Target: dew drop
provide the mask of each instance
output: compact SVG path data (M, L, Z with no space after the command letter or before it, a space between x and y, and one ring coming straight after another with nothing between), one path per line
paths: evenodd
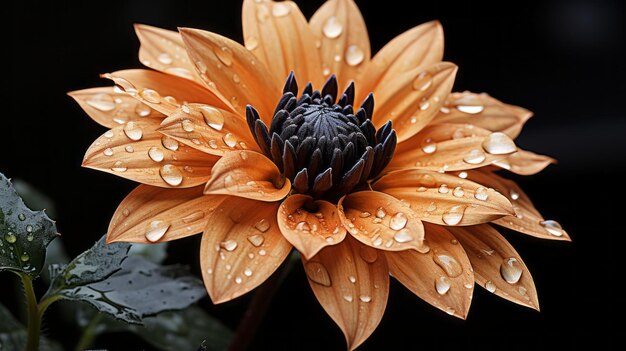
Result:
M183 179L183 175L179 168L175 166L170 164L165 164L160 169L160 176L168 185L173 186L178 186L182 183Z
M26 226L26 230L28 233L32 233L33 231L33 226L29 224L29 225Z
M145 234L146 239L151 242L156 242L160 240L170 228L170 224L160 220L155 220L150 223L148 228Z
M242 278L240 277L236 277L235 280L236 284L241 284L242 282Z
M253 273L251 269L249 268L245 268L244 273L244 275L248 277L252 276L252 272Z
M264 238L262 235L258 235L257 233L257 235L253 235L248 237L247 239L252 245L256 247L260 247L263 243L264 242Z
M442 268L449 277L455 277L459 276L462 272L462 267L458 261L453 257L448 254L444 253L436 253L433 257L434 262Z
M304 221L300 221L296 226L296 230L301 231L307 231L307 232L311 230L311 229L310 225L306 222Z
M413 240L414 239L409 230L405 228L405 229L400 230L394 234L394 240L399 243L405 243Z
M206 124L210 127L214 129L219 131L223 129L224 123L224 117L222 113L217 109L213 107L206 105L200 105L199 109L203 117Z
M25 262L29 261L30 258L28 254L27 253L23 253L20 257L20 260L23 262Z
M439 188L438 187L438 192L442 194L447 194L449 191L449 189L447 185L445 184L441 184Z
M496 155L509 154L515 152L517 149L514 143L509 136L503 133L499 132L494 132L485 138L482 144L482 146L488 153Z
M402 212L397 213L391 217L389 227L394 230L398 230L403 229L406 225L408 221L407 215Z
M223 141L228 147L233 148L237 145L237 141L233 134L231 133L226 133L222 138Z
M107 156L112 156L114 153L112 148L106 148L103 152L104 155Z
M514 189L510 189L510 193L509 191L510 197L513 201L514 199L514 201L519 199L519 195Z
M420 102L419 105L420 110L423 111L427 110L430 106L430 102L428 100L424 100Z
M324 35L328 38L333 39L338 37L342 34L343 30L343 27L341 23L336 17L337 16L329 16L324 23L322 30Z
M112 130L108 130L108 131L104 133L104 135L106 138L110 138L114 137L114 134Z
M228 47L224 46L223 47L214 49L214 52L218 59L226 66L231 66L232 64L233 56L232 52Z
M252 35L252 36L247 37L245 40L245 47L249 50L251 51L256 49L258 47L259 43L259 41L257 37Z
M433 138L426 138L422 143L422 144L421 148L423 152L427 154L431 154L435 152L437 148L436 142L435 144L432 139Z
M559 237L563 236L564 231L561 226L557 221L551 220L544 220L546 221L541 221L540 223L548 233L554 236Z
M142 89L139 95L148 102L157 104L161 102L161 97L158 92L152 89Z
M31 233L27 234L27 238L26 236L27 241L32 242L34 239L34 235ZM0 242L1 244L1 240Z
M446 210L442 215L442 221L448 225L456 225L460 223L463 217L466 206L464 205L455 205Z
M363 211L365 212L361 212L359 215L360 218L367 218L371 216L371 213L369 212Z
M376 217L379 218L384 218L387 214L384 208L383 207L379 207L376 212Z
M459 178L466 179L468 177L468 173L464 171L463 171L459 173L458 176Z
M344 300L348 302L352 302L353 300L353 296L351 295L345 294L347 295L343 295Z
M469 164L479 164L485 161L486 157L485 153L481 150L477 149L473 149L470 151L464 156L463 161Z
M275 3L272 8L272 15L275 17L282 17L286 16L291 12L291 8L287 4L279 2L280 3Z
M361 299L359 300L365 303L369 303L371 300L372 299L371 296L367 295L360 295L359 299Z
M372 245L377 246L381 246L383 242L383 239L379 236L375 236L377 237L372 238Z
M486 290L492 293L495 293L497 289L496 285L491 281L487 281L484 286L485 286Z
M370 263L375 263L378 258L378 254L376 250L366 246L361 246L360 251L360 256L365 262Z
M123 172L127 171L127 167L124 166L122 162L123 161L116 161L111 169L112 170L116 172Z
M426 212L432 212L436 210L437 208L436 204L433 202L432 201L426 209Z
M157 58L157 60L161 63L165 65L169 65L172 64L173 60L169 54L167 53L161 53Z
M456 187L453 191L453 196L458 197L463 197L464 195L465 194L463 189L461 188L463 187Z
M205 212L201 210L194 212L182 218L182 221L185 223L190 223L198 221L204 218L205 216Z
M507 283L511 284L515 284L519 281L521 277L523 272L521 263L515 258L512 257L505 259L502 263L500 267L500 272L502 277Z
M413 84L413 88L416 90L421 91L425 91L431 87L433 82L432 80L432 76L427 72L421 72L418 76L414 81Z
M210 139L208 142L209 147L211 147L213 149L217 149L218 147L217 143L214 139Z
M307 262L305 266L305 270L308 278L312 281L323 286L330 287L331 285L331 279L327 270L325 266L318 262Z
M271 225L269 221L265 219L262 219L255 223L254 228L261 232L262 233L264 233L268 231Z
M175 139L165 136L163 136L161 140L162 145L167 149L173 151L177 151L179 147L179 143Z
M181 123L181 126L184 131L189 132L189 133L194 131L195 129L194 125L192 121L188 119L184 119Z
M487 200L488 196L488 190L484 187L480 186L482 187L478 187L475 191L474 197L479 200L483 201Z
M164 157L164 153L160 148L156 147L151 147L148 152L149 158L156 162L160 162L163 161Z
M5 240L9 243L11 243L11 244L16 242L17 238L13 233L9 231L5 236Z
M137 126L135 122L128 122L124 127L123 129L126 136L130 139L134 141L138 141L139 140L143 137L143 133L142 129L138 126Z
M484 106L480 105L459 105L455 107L460 111L469 114L476 114L480 113L484 110Z
M438 294L443 295L444 295L449 291L451 286L450 281L446 276L441 276L435 280L435 287Z
M351 66L356 66L362 63L365 57L365 54L362 49L358 47L359 46L353 44L353 45L348 46L345 53L345 59L347 64Z
M92 96L90 99L86 100L87 104L101 111L105 112L112 111L116 106L113 98L108 94L103 93L99 93Z
M234 73L232 77L232 79L235 84L239 84L241 81L240 76L238 74Z
M237 248L238 244L235 240L226 240L228 241L221 242L220 245L221 247L230 252L234 251Z

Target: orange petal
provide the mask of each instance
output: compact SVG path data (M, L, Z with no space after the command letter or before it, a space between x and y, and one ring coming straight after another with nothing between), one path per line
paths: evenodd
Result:
M212 155L222 155L226 152L238 149L249 149L258 150L257 144L252 137L246 122L237 115L225 110L202 104L185 104L174 112L161 123L160 132L196 149Z
M540 172L551 164L556 163L556 160L550 157L519 149L519 150L508 157L494 163L495 166L505 169L517 174L524 175L532 175Z
M322 200L313 201L312 197L305 195L297 194L289 197L281 204L281 208L278 212L278 224L283 235L306 259L310 259L326 246L335 245L343 241L346 235L346 231L338 215L337 206L329 202ZM313 207L313 209L307 209L307 207Z
M276 213L280 203L266 203L235 197L227 197L216 209L207 216L207 225L201 241L200 259L203 279L207 290L213 303L222 303L240 296L255 288L266 280L279 266L290 252L292 247L282 235L276 222Z
M275 106L279 98L280 89L271 75L264 65L259 63L252 53L236 42L222 36L210 32L188 28L181 28L180 32L187 48L187 52L195 64L201 78L209 90L220 94L228 100L230 104L241 116L245 116L245 108L247 104L253 105L267 124L271 120ZM287 76L285 75L280 81L282 82Z
M517 252L507 240L488 224L461 228L448 228L464 248L471 262L474 272L476 283L490 292L510 301L538 310L539 306L536 289L530 273Z
M491 132L468 124L464 125L452 124L435 124L427 127L412 138L398 145L396 152L390 164L390 168L396 168L417 167L423 169L448 171L474 169L488 165L503 159L517 150L516 144L506 135L500 132Z
M205 88L186 79L153 71L138 69L125 70L104 74L103 77L110 79L115 83L117 88L165 115L171 114L179 105L182 101L204 103L221 108L227 108L225 104L215 95Z
M162 120L165 116L124 93L117 92L114 87L100 87L76 91L68 93L94 121L108 128L113 128L127 122L141 120L145 118L153 118Z
M495 132L502 132L514 139L518 136L524 124L533 114L529 111L521 107L505 104L485 93L479 94L468 92L461 93L452 93L448 98L433 121L433 123L443 123L472 124L478 127Z
M374 189L389 194L410 204L412 210L424 221L442 225L474 225L488 222L513 213L513 209L507 198L492 189L477 183L451 175L414 169L407 169L388 173L372 185Z
M368 65L371 55L370 43L365 22L357 6L353 0L329 0L320 7L309 21L311 30L321 44L319 48L321 56L323 72L326 76L332 72L337 75L340 88L347 86L350 81L354 81L359 73Z
M122 126L115 127L96 140L87 151L83 163L84 167L96 169L152 186L185 188L192 187L205 183L210 177L211 168L218 158L187 147L156 131L159 126L159 121L147 119L142 121L130 122Z
M378 251L363 245L348 237L339 245L326 247L317 255L310 260L302 258L305 270L312 290L324 309L342 330L345 336L348 349L353 350L366 340L379 324L386 306L389 288L389 273L385 257Z
M411 29L396 37L381 49L370 62L365 71L359 79L359 86L356 86L360 93L358 101L362 101L369 92L376 90L379 84L385 85L386 83L419 67L426 67L441 61L443 57L444 45L444 39L442 25L437 21L431 21Z
M566 231L562 229L558 223L552 220L545 220L539 212L535 208L529 198L515 182L501 177L491 172L471 171L466 173L468 174L467 178L492 188L509 198L516 215L509 215L493 221L493 223L509 228L522 233L544 239L572 241Z
M425 248L423 244L424 238L424 230L423 225L415 212L406 204L389 195L374 191L362 191L350 194L340 199L338 205L340 218L346 228L356 239L365 244L378 249L392 251L401 251L411 249L424 252Z
M202 232L206 225L206 217L224 200L225 196L211 195L204 195L202 186L185 189L167 189L143 185L140 185L134 190L121 202L111 220L107 235L107 243L122 241L125 242L148 243L172 241Z
M244 0L242 14L242 21L245 45L269 70L274 81L284 82L291 70L295 73L296 79L304 85L309 82L313 82L314 86L320 86L322 82L322 73L321 62L318 51L315 45L316 40L310 29L306 20L296 4L290 1L262 1Z
M389 120L393 122L393 126L397 133L399 143L410 138L431 122L441 107L451 90L453 85L457 70L457 66L447 62L441 62L425 68L419 67L397 76L393 79L381 83L375 88L374 93L376 104L373 121L376 126L380 127Z
M196 71L195 68L188 58L183 41L179 33L177 32L141 24L135 24L134 28L137 36L141 44L139 52L139 60L146 66L159 71L191 80L199 84L203 83Z
M206 183L205 194L223 194L269 202L278 201L287 196L291 188L289 179L284 178L274 163L262 154L251 151L241 150L243 151L234 151L225 153L223 157L218 160L213 167L210 180Z
M425 224L427 243L431 250L425 254L413 251L391 252L384 253L389 265L390 273L402 284L426 302L450 314L463 319L466 319L471 303L474 284L474 276L470 262L463 248L455 239L445 227L429 224Z

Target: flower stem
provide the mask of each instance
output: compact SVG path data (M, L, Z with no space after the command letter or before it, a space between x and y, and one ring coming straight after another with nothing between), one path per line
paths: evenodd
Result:
M257 330L269 306L273 296L282 282L288 274L292 267L295 260L288 257L278 270L258 288L247 309L236 331L232 341L228 349L230 351L242 351L247 350L254 337Z
M41 319L31 277L25 274L19 273L23 286L27 303L28 315L28 330L26 351L37 351L39 348L39 343Z

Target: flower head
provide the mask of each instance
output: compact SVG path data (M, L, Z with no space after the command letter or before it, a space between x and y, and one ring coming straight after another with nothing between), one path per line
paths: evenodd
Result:
M420 25L395 38L372 58L365 24L353 0L328 0L307 23L295 3L258 0L243 1L244 46L213 33L185 27L176 32L140 25L135 28L141 42L140 61L153 70L133 69L103 75L116 85L70 93L93 119L111 129L93 143L85 155L84 165L143 183L122 201L110 224L107 241L163 242L203 232L200 251L203 279L214 303L231 300L257 287L271 275L293 249L299 250L310 285L323 307L344 332L350 350L362 343L379 324L387 302L390 274L422 299L454 316L466 318L475 283L500 297L538 310L539 306L533 280L521 258L493 224L545 239L570 240L556 221L544 220L519 186L494 172L501 168L524 176L539 172L554 160L518 148L513 141L531 112L499 101L485 94L451 93L457 66L443 61L443 33L438 21Z

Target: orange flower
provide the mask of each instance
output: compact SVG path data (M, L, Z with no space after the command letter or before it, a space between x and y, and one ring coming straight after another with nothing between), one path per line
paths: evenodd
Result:
M116 86L70 93L95 121L112 129L96 140L86 153L84 165L143 183L119 205L108 230L108 241L157 242L174 240L203 232L200 252L203 278L210 297L217 304L249 292L268 278L295 247L300 253L311 286L320 303L345 334L349 350L355 348L369 336L380 322L387 300L390 274L422 299L454 316L466 318L475 282L495 295L532 308L539 309L534 283L520 256L489 222L544 239L570 240L557 222L544 220L519 187L493 172L500 168L524 175L538 173L554 160L518 149L513 142L531 113L523 108L507 105L485 94L450 93L458 67L443 61L443 31L438 21L420 25L397 37L371 58L369 40L363 19L353 0L329 0L307 21L293 2L243 1L244 47L228 38L196 29L182 28L178 33L138 24L135 29L141 42L140 61L153 70L134 69L105 74ZM299 91L297 81L309 84Z

